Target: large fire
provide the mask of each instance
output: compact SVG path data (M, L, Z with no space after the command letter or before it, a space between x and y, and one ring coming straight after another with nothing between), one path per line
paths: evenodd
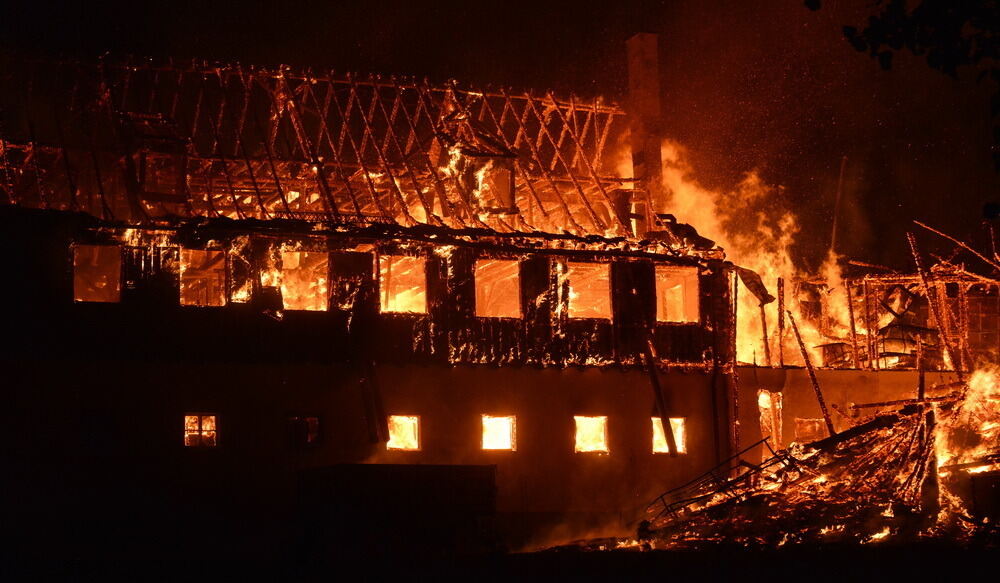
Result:
M694 170L687 161L684 147L669 140L662 143L663 179L669 202L655 212L673 214L679 221L694 225L700 234L713 240L724 249L729 260L760 275L765 286L772 295L777 295L778 279L783 279L787 290L784 308L795 316L811 359L818 364L821 356L817 346L826 341L821 331L805 313L795 282L810 279L811 274L803 272L793 261L791 251L800 229L796 216L791 212L781 208L782 189L765 183L757 173L751 172L731 191L714 191L701 186L694 177ZM760 300L741 282L738 289L737 324L737 357L740 362L777 365L780 358L787 364L803 364L797 344L786 323L782 337L778 333L779 304L776 300L761 306ZM837 255L831 252L821 270L828 283L828 314L835 317L844 330L847 325L846 295L841 286ZM761 318L766 318L767 350L764 345L765 328Z

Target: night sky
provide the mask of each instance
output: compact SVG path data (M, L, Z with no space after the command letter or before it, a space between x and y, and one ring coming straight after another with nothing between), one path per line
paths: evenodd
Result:
M824 1L820 12L809 11L801 0L739 1L706 0L590 2L422 2L410 1L238 3L149 0L124 2L5 2L0 8L0 46L24 52L91 57L104 53L201 58L258 64L310 65L338 70L428 76L432 81L455 78L469 85L501 84L622 100L626 83L624 40L636 31L660 32L665 133L688 148L697 179L711 188L727 189L755 168L767 182L785 187L777 204L796 210L804 229L798 256L805 266L814 268L828 245L840 158L848 157L838 249L855 258L909 268L904 236L913 217L965 238L981 235L982 204L998 198L1000 180L991 163L990 85L977 83L971 73L956 81L930 69L920 58L899 54L889 72L842 40L842 25L863 25L872 8L871 0ZM930 251L950 248L933 245L934 237L920 235Z

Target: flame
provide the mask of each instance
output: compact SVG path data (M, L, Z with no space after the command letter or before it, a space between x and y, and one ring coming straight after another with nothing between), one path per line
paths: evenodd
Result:
M516 448L516 418L513 416L498 416L482 415L482 424L483 428L482 443L482 449L487 450L507 450L514 451Z
M574 416L576 427L576 431L575 452L582 452L609 453L607 434L607 416Z
M818 365L821 354L816 346L825 342L822 333L804 314L793 283L807 277L794 263L790 252L800 228L794 214L779 207L783 188L766 184L756 172L751 172L731 191L714 191L701 186L693 177L694 169L687 163L685 148L667 139L661 146L664 188L670 193L668 207L655 209L657 213L670 213L677 217L678 221L691 224L702 235L713 240L725 250L728 259L759 274L770 293L776 296L778 277L785 279L785 309L792 312L811 358ZM763 364L764 360L763 332L759 300L740 282L737 311L737 357L740 362ZM777 324L778 305L776 301L764 306L772 364L777 365L779 346L783 347L784 361L791 364L803 364L798 346L786 318L783 338L778 338ZM620 164L619 172L626 171L624 165Z
M407 256L380 255L378 263L379 268L380 303L382 312L411 313L427 313L427 305L425 260L423 257Z
M657 417L651 417L653 430L652 447L654 453L669 453L668 445L664 431L661 418ZM669 418L675 444L677 448L677 453L682 454L687 453L686 444L686 419L682 418Z
M387 442L387 449L392 450L402 450L415 451L420 449L419 416L407 415L390 415L388 421L389 440Z

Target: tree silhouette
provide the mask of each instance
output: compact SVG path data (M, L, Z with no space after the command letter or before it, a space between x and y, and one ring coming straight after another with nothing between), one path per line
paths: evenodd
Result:
M876 0L877 13L870 16L864 28L848 25L843 28L845 38L857 51L866 52L886 70L891 69L893 54L904 50L925 58L928 66L954 78L958 77L960 70L969 69L976 71L978 82L993 82L993 93L991 99L991 113L993 124L993 142L992 152L995 168L1000 171L1000 76L998 36L1000 32L1000 0L921 0L911 9L907 0ZM821 9L821 0L805 0L805 6L812 10Z

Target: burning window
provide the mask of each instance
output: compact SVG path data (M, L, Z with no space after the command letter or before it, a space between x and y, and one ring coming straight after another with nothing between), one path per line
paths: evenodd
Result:
M477 260L475 266L476 314L480 317L500 317L521 318L519 271L519 262L515 260L490 260Z
M421 257L409 256L379 255L379 264L380 303L382 312L411 313L427 313L426 289L427 283L425 269L425 259Z
M288 419L289 440L292 445L299 448L305 448L314 447L319 444L320 436L320 422L319 417L313 416L293 416Z
M325 252L283 251L281 255L282 266L281 271L281 289L283 308L289 310L326 311L328 302L328 256Z
M699 322L699 295L698 272L697 267L658 266L655 271L656 275L657 321L664 322Z
M180 304L188 306L221 306L225 304L225 288L226 284L225 253L220 250L205 250L181 249L180 282Z
M609 453L607 434L607 416L574 416L576 428L575 452L586 452Z
M588 263L568 262L566 276L569 282L568 316L572 318L592 318L611 319L612 315L610 285L610 264L604 263Z
M662 421L660 417L652 417L652 449L653 453L670 453L665 433L664 433ZM670 425L674 440L675 445L679 454L683 454L687 453L686 444L686 418L669 418Z
M758 406L760 418L761 436L769 439L768 443L773 450L782 449L782 392L771 391L760 389L758 393ZM769 451L765 447L761 455L768 457Z
M482 415L482 449L487 450L508 450L512 451L516 450L516 418L513 416L498 416Z
M402 450L415 451L420 449L420 441L419 416L397 415L391 415L388 420L389 439L387 443L387 449L392 450Z
M806 418L795 418L795 440L799 443L808 443L822 439L827 437L827 431L824 419Z
M184 416L184 445L188 447L215 447L217 444L217 427L215 415L193 414L188 414Z
M120 302L121 274L121 249L117 246L87 245L77 245L73 247L74 277L74 300L80 302Z

